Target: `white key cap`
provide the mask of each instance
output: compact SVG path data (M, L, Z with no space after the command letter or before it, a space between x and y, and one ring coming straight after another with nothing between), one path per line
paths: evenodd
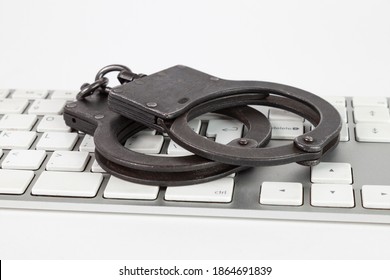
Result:
M173 141L171 140L168 146L167 150L167 154L169 155L180 156L185 156L192 155L194 154L190 152L185 149Z
M8 99L0 99L0 114L21 114L25 110L29 103L27 99L12 99L6 98Z
M191 129L196 133L199 134L201 126L201 120L199 119L194 119L190 121L189 120L188 124Z
M3 99L7 97L10 91L7 89L0 89L0 99Z
M355 205L354 200L353 185L335 184L312 184L311 189L311 203L313 206L326 207L354 207Z
M3 116L3 117L0 121L0 130L22 130L27 131L32 129L37 120L37 117L33 115L19 114L8 114Z
M76 133L58 132L45 132L41 137L38 142L36 146L37 151L38 150L46 150L50 151L59 150L63 151L69 150L67 151L72 150L72 149L76 143L78 138L78 134Z
M231 201L233 192L234 182L233 178L223 178L214 181L195 185L179 187L167 187L165 195L165 199L171 201L182 201L205 202L222 202L227 203Z
M18 170L0 170L0 194L23 194L26 190L34 176L34 172L32 171Z
M94 140L92 136L86 134L83 139L79 147L79 151L86 152L93 152L95 151L95 147Z
M95 159L92 165L91 170L92 172L97 173L102 173L106 172L98 163L96 160L97 159Z
M362 188L362 199L363 207L367 208L380 209L390 209L390 185L363 185Z
M142 134L147 135L156 135L156 130L148 128L145 129L135 134L134 136L137 136Z
M339 96L325 96L327 97L322 97L332 105L334 106L338 106L345 107L346 105L346 101L345 97Z
M89 152L69 151L55 151L51 156L46 166L46 170L53 171L83 171L88 163L89 157Z
M269 119L272 121L277 120L275 121L283 120L292 121L296 121L303 122L304 120L305 119L295 114L284 110L272 108L272 109L269 110Z
M62 132L70 132L71 128L65 124L65 122L62 115L45 115L38 124L37 129L38 132L47 132L51 131Z
M16 98L33 99L43 99L47 97L48 93L48 91L46 90L27 90L17 89L19 90L15 90L12 95L12 98Z
M365 122L388 123L390 122L390 115L389 110L388 108L380 107L358 107L354 109L354 117L355 123Z
M15 169L32 170L36 170L40 167L46 156L45 151L29 150L23 150L13 149L8 153L7 157L3 160L2 165L2 169Z
M261 187L260 202L261 204L270 205L288 205L295 206L302 205L303 201L303 188L301 183L283 182L264 182Z
M124 145L126 148L136 152L147 154L158 154L161 150L164 140L163 136L161 135L147 135L143 134L136 136L135 136L128 139Z
M342 106L334 106L337 111L338 111L343 122L347 123L348 122L347 113L346 107Z
M360 142L380 142L389 143L390 141L390 123L360 123L356 124L356 140Z
M209 137L215 137L215 142L222 144L226 144L237 138L241 138L242 135L243 125L242 123L236 120L229 120L213 119L209 121L208 126L206 132L206 136Z
M277 140L275 139L281 140L291 140L302 134L303 134L303 122L299 121L271 121L272 133L271 139Z
M61 114L66 103L66 100L57 99L38 99L33 102L29 108L28 111L29 114L41 115L52 114Z
M43 171L36 182L32 189L32 194L37 195L60 196L83 197L92 197L96 196L98 190L101 184L103 179L103 175L95 173L75 172L63 172L47 171Z
M388 107L388 103L386 97L380 97L364 96L360 96L358 97L353 97L353 98L352 102L354 107L363 107L367 106L372 107Z
M255 109L261 113L266 117L268 118L269 114L269 109L270 111L269 107L260 105L249 105L249 107L251 107Z
M349 133L348 124L344 122L342 124L342 128L340 132L340 141L343 142L349 141Z
M72 91L60 90L56 90L51 94L50 98L53 99L60 99L69 101L73 101L77 99L76 98L78 91Z
M159 191L159 186L150 186L138 184L131 182L125 181L113 176L111 176L104 192L104 198L125 199L133 199L148 200L152 200L156 199Z
M351 164L347 163L322 162L317 165L311 168L311 182L316 183L344 184L352 184L352 177Z
M0 134L0 148L7 149L29 149L34 141L36 137L36 132L28 131L2 131Z

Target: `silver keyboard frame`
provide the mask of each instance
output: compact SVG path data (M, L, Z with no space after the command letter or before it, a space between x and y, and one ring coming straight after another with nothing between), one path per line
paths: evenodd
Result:
M32 187L49 160L51 152L47 152L47 157L39 170L35 171L36 175L23 195L0 195L0 208L87 212L108 213L137 214L220 217L261 219L343 222L374 223L381 223L390 224L390 210L372 209L362 208L361 187L365 184L390 185L390 173L387 166L390 155L390 143L358 143L355 139L355 126L352 113L351 98L347 97L348 128L350 141L346 142L341 142L337 148L322 160L326 162L349 162L352 166L354 183L355 208L331 208L310 206L310 168L294 164L280 166L252 168L236 175L232 203L211 203L168 201L164 200L165 188L161 188L156 199L151 201L145 200L111 199L103 199L103 192L110 176L105 173L103 182L96 196L92 198L37 196L31 194ZM303 199L303 206L275 206L263 205L259 204L261 185L263 181L300 182L304 186ZM89 172L95 157L91 152L91 158L84 172ZM84 136L80 135L74 150L77 150ZM39 138L34 141L33 150L42 133L37 133ZM5 150L0 162L4 159L8 152ZM35 130L41 116L33 129Z

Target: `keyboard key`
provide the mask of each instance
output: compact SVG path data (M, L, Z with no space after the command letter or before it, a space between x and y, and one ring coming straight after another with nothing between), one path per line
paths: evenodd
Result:
M94 173L76 172L63 172L47 171L43 171L34 185L32 189L32 194L36 195L55 196L83 197L92 197L96 196L98 190L102 182L103 178L101 174Z
M388 108L380 107L356 107L353 112L354 116L355 123L366 122L386 123L390 123L390 115L389 110Z
M142 135L140 134L152 135L156 135L156 130L149 128L147 128L145 129L141 131L140 131L133 136L135 136Z
M352 184L352 175L351 164L347 163L322 162L317 165L311 168L311 182L316 183L342 184Z
M89 157L89 152L69 151L55 151L51 156L46 166L46 170L53 171L83 171L88 163Z
M92 165L91 170L92 172L97 173L102 173L106 172L98 163L96 159L95 159Z
M24 150L12 149L8 154L2 163L1 167L4 169L12 169L33 170L38 170L41 165L46 157L45 151L29 150Z
M282 120L303 122L304 120L304 118L300 117L300 116L290 112L284 110L272 108L272 109L269 110L269 119L272 121L278 121Z
M346 107L342 106L334 106L337 111L338 111L343 122L347 123L348 122L347 113Z
M53 151L55 150L68 151L72 150L78 139L78 134L76 133L58 132L45 132L41 137L38 142L36 146L37 151L38 150L42 150Z
M47 132L51 131L58 132L70 132L71 128L65 124L65 122L62 115L45 115L38 124L37 129L38 132Z
M0 99L3 99L7 97L10 91L7 89L0 89Z
M56 99L39 99L34 101L31 105L28 110L28 114L42 115L51 114L61 114L66 103L66 100Z
M29 149L34 141L36 137L36 132L30 131L2 131L0 134L0 148L7 149Z
M194 154L190 152L185 149L173 141L171 140L168 146L167 150L167 154L169 155L180 156L185 156L192 155Z
M241 138L242 135L243 125L242 123L236 120L229 120L213 119L209 121L208 126L206 132L206 136L209 137L215 137L215 142L222 144L226 144L237 138Z
M232 198L234 183L234 178L223 178L214 181L195 185L178 187L167 187L165 195L165 200L172 201L178 201L201 202L217 202L226 203L231 202Z
M95 151L95 147L94 140L92 136L86 134L83 139L79 147L79 151L86 152L93 152Z
M346 101L345 97L339 96L325 96L327 97L322 97L332 105L334 106L338 106L345 107L346 105Z
M160 153L164 141L164 137L161 135L154 135L140 134L142 135L134 136L132 137L127 140L124 146L128 149L129 149L136 152L147 154L156 154Z
M261 187L260 203L266 205L284 205L297 206L302 205L303 201L303 188L301 183L281 182L264 182Z
M378 209L390 209L390 185L363 185L362 188L362 199L363 207L367 208Z
M381 97L363 96L365 97L359 96L361 97L353 97L352 102L353 106L356 107L367 107L365 106L374 107L388 107L388 103L386 97Z
M8 99L0 99L0 114L20 114L24 112L29 103L27 99L12 99L6 98Z
M56 90L51 94L50 98L53 99L59 99L63 100L72 101L76 100L76 97L78 93L78 91L72 91L60 90Z
M345 142L349 141L349 133L348 124L344 123L342 123L342 128L340 132L340 140L341 142Z
M271 121L272 133L271 139L278 140L292 140L303 133L303 122L299 121Z
M269 115L269 109L270 111L269 107L260 105L249 105L249 107L251 107L255 109L261 113L265 116L268 117Z
M48 93L48 91L46 90L25 90L17 89L19 90L15 90L12 95L12 98L16 98L33 99L43 99L47 97Z
M125 181L116 177L111 176L104 192L104 198L123 199L131 199L148 200L152 200L156 199L159 191L159 186L150 186L138 184L131 182Z
M28 131L32 129L37 120L37 117L33 115L19 114L8 114L3 116L3 117L0 121L0 130L19 130Z
M313 206L326 207L353 207L355 206L353 189L353 185L343 184L312 184L311 189L311 203Z
M6 170L0 169L0 194L23 194L26 190L34 176L34 172L32 171L20 170Z
M390 141L390 123L357 123L355 128L356 134L356 140L360 142L378 142L389 143Z

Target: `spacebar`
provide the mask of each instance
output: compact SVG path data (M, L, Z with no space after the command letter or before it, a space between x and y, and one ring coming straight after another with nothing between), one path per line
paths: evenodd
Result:
M98 190L102 182L103 178L102 174L92 173L68 172L61 172L45 171L41 173L41 174L32 189L32 195L59 196L82 197L92 197L96 196Z

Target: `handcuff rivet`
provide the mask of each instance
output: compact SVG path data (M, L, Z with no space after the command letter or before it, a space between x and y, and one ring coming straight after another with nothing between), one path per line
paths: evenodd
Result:
M115 93L121 93L124 91L120 88L115 88L111 90Z
M243 138L242 138L237 142L241 145L247 145L248 144L248 140Z
M95 115L94 118L98 120L105 118L104 117L104 115L98 114L100 115Z
M305 136L303 140L306 142L310 142L309 143L314 141L314 138L310 136Z
M146 103L146 106L150 108L154 108L157 107L157 103L153 102L150 102Z

